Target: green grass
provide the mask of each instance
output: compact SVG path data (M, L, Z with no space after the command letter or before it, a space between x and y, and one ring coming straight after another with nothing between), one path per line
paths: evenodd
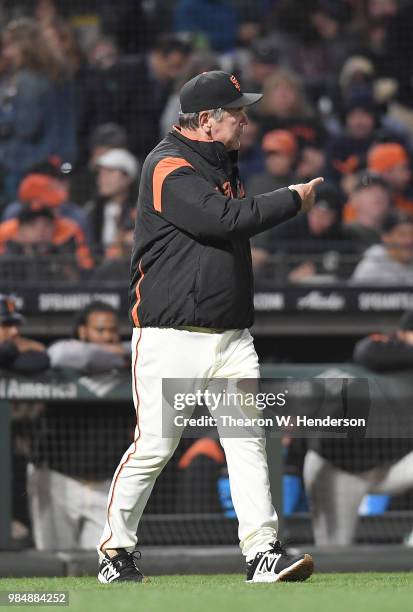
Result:
M100 585L94 577L0 579L0 591L68 591L70 599L69 607L59 607L63 610L91 612L97 610L104 612L120 611L165 612L285 612L403 612L413 609L413 573L359 573L355 574L316 574L305 583L280 583L269 585L262 584L250 585L244 583L244 575L202 575L153 577L146 584L124 584ZM16 609L27 610L28 606L12 606ZM54 605L46 609L58 609Z

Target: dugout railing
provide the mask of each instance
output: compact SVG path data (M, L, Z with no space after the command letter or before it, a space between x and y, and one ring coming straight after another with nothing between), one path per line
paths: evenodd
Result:
M104 404L123 405L129 416L133 419L133 408L131 400L130 377L128 372L114 372L96 377L90 376L78 376L72 371L49 372L37 377L24 377L2 371L0 379L0 477L2 484L2 493L0 497L0 548L4 550L11 546L10 526L12 517L12 476L11 455L12 433L12 406L20 402L54 402L64 410L68 410L77 403L86 403L100 411ZM389 419L398 421L405 418L405 437L409 440L410 407L413 394L413 379L410 372L377 375L352 364L284 365L264 364L262 368L263 388L268 388L268 382L272 379L293 380L367 380L373 403L378 400L388 413ZM225 512L225 507L215 512L187 512L183 514L169 509L162 511L162 506L144 513L141 529L143 544L153 545L206 544L225 544L236 543L236 520ZM267 431L268 440L267 447L273 498L281 519L281 532L295 542L300 543L308 542L312 540L309 508L298 504L292 510L287 508L285 496L292 495L286 484L286 467L285 448L282 435ZM406 493L400 502L396 497L380 512L362 512L356 541L366 543L403 543L413 526L413 499L411 493ZM382 432L377 443L385 449L397 442L397 433L389 431L389 438ZM160 481L160 488L170 485Z

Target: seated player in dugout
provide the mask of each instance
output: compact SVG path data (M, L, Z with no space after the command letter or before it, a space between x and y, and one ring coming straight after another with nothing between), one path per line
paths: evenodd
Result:
M74 329L74 338L56 341L47 348L52 368L71 368L81 372L90 374L108 371L115 369L123 369L128 364L130 356L130 344L121 342L119 325L116 310L107 303L99 301L93 301L80 312L77 318Z
M10 295L0 294L0 368L15 371L23 374L40 372L46 370L50 367L49 357L46 351L46 347L41 343L21 335L21 327L26 319L17 310L15 298Z
M27 434L27 424L32 422L35 417L42 409L42 405L37 402L12 402L11 423L12 430L11 449L12 475L13 517L11 529L11 535L14 547L21 548L27 546L31 543L30 532L30 521L28 511L25 476L27 461L27 450L30 446L30 440ZM7 371L11 377L14 373L22 375L34 375L49 369L50 363L45 345L22 334L21 329L25 322L25 317L18 311L15 298L10 295L0 294L0 369ZM3 378L7 375L3 372Z
M133 436L133 418L128 407L108 402L97 403L85 401L65 405L49 402L34 432L35 442L27 474L29 503L32 521L34 543L37 550L90 550L94 548L105 520L106 502L110 484L110 478L118 458ZM51 366L55 368L72 368L84 375L85 385L88 376L100 374L98 381L90 380L90 384L103 387L105 371L111 379L113 370L123 369L130 360L130 346L121 342L119 324L116 311L107 303L95 301L86 306L79 314L75 323L74 338L55 342L48 349Z
M399 371L413 368L413 311L406 311L401 318L396 330L391 333L374 333L358 341L354 347L353 360L357 363L377 372L382 372Z

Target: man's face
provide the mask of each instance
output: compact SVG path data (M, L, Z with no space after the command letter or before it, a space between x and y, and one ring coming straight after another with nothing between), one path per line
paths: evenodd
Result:
M221 119L218 121L212 118L210 119L211 125L210 134L213 140L223 143L227 150L238 150L241 145L241 137L244 127L248 124L248 120L244 108L240 108L238 109L232 109L224 110Z
M373 130L375 126L375 120L373 114L363 109L359 108L355 108L355 109L348 113L346 120L346 124L348 131L352 137L357 139L361 139L365 138L369 136Z
M8 342L12 341L19 336L19 327L15 324L2 323L4 324L0 324L0 342Z
M98 168L97 183L98 191L99 195L108 198L113 197L125 193L128 189L132 181L131 177L121 170L113 168L100 167Z
M299 177L307 179L310 177L322 175L326 158L324 150L315 147L307 146L302 151L300 160L296 172Z
M409 223L401 223L383 236L383 241L387 248L391 258L401 263L407 264L413 261L413 224Z
M332 227L336 220L336 213L329 209L316 205L309 211L308 216L308 220L310 229L312 234L316 236L320 236L326 233Z
M404 191L408 185L411 179L411 171L408 162L398 164L391 169L383 173L383 177L391 186L393 188L400 191Z
M258 61L253 61L250 65L250 70L252 79L258 84L263 85L264 81L276 71L278 66L274 64L263 63Z
M117 318L115 314L111 312L102 312L96 311L89 314L85 325L79 326L79 336L81 340L98 344L115 344L120 342L120 338Z
M19 227L18 240L22 245L31 246L41 246L39 245L47 246L52 244L54 228L53 220L47 217L39 217L27 223L24 223Z
M268 107L272 109L274 114L282 118L289 117L296 112L296 109L299 102L299 92L293 83L287 82L282 82L267 93Z
M379 228L390 206L389 197L387 191L382 187L378 185L374 185L362 189L355 193L353 201L353 206L356 212L356 220L363 222L366 220L371 221L372 226Z
M291 173L293 162L293 156L279 151L267 153L265 157L265 165L267 170L269 174L276 177L278 176L282 177L286 176Z
M155 51L154 54L154 62L153 64L158 78L162 81L167 81L176 79L181 73L187 62L187 56L179 51L173 51L167 54Z

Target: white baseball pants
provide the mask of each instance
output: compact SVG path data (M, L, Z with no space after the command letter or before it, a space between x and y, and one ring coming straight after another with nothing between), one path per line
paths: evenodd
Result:
M93 550L101 531L101 527L106 515L106 502L110 484L109 480L87 483L50 469L37 467L29 462L27 470L27 485L33 535L36 549L45 551L54 550Z
M106 549L124 548L130 551L135 548L137 541L137 527L157 477L179 444L179 437L162 437L162 378L188 378L187 392L193 391L194 379L201 379L206 382L204 388L214 384L214 378L259 378L259 364L252 337L248 330L232 330L214 334L167 328L135 328L132 337L132 353L133 397L137 415L135 440L123 456L113 478L109 494L107 518L98 548L99 556ZM276 538L278 523L277 515L271 501L265 446L265 437L228 437L220 440L226 455L233 503L239 522L239 536L242 553L250 558Z
M314 450L309 450L305 457L303 474L305 486L311 508L314 536L316 546L347 546L353 544L358 521L358 510L363 497L369 493L374 493L396 495L413 487L413 451L389 465L379 466L363 472L353 473L344 471L334 466Z

